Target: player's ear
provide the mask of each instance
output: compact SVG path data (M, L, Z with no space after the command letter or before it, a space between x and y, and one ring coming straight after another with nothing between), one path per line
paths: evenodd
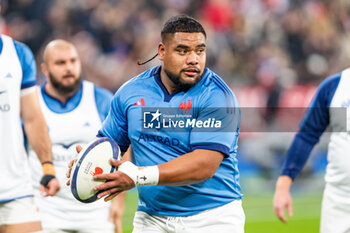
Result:
M42 63L41 64L41 69L42 71L45 75L46 76L48 77L49 74L46 63L44 62Z
M162 61L163 61L165 53L165 46L161 41L158 46L158 58Z

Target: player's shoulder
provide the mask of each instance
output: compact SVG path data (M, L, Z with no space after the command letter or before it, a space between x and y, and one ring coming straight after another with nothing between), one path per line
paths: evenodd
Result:
M2 47L6 41L10 42L10 43L12 42L15 48L17 54L19 58L32 60L34 57L34 56L30 48L25 44L16 40L9 36L2 34L1 33L0 41Z
M224 94L228 93L233 94L233 92L229 86L227 84L219 75L212 71L208 68L206 68L206 73L208 74L205 74L207 77L204 83L204 86L208 88L206 89L211 92L223 93Z
M18 56L21 57L26 57L30 59L32 59L34 56L31 50L27 45L23 43L18 41L11 38L14 44L14 46L16 50Z
M206 68L202 79L198 86L193 91L195 96L197 96L199 106L208 107L208 106L215 107L239 107L238 102L233 92L230 88L221 77L212 71L208 68Z
M339 83L339 82L343 75L346 75L350 77L350 69L345 69L347 70L344 70L340 72L329 76L324 79L321 83L321 85L328 85L334 83Z
M153 78L153 77L159 73L161 67L160 66L156 66L154 67L153 67L147 70L135 77L135 81L142 81Z
M21 50L29 50L31 52L30 48L25 44L12 38L11 38L13 42L16 49Z
M319 92L324 92L335 91L335 89L337 89L339 83L342 77L346 76L350 76L350 69L348 69L343 71L329 76L322 81L319 86Z
M235 103L236 102L236 98L232 90L231 89L221 77L212 71L210 69L206 68L206 79L202 86L202 93L206 93L205 94L207 97L216 101L223 101Z

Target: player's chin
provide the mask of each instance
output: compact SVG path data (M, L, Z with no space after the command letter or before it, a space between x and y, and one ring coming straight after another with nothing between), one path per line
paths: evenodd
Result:
M71 86L75 84L76 80L77 79L71 78L65 78L63 81L63 85L67 86Z
M67 85L71 85L75 83L77 81L78 77L74 75L68 75L70 76L65 76L62 78L62 82L66 84Z
M182 82L186 84L195 84L199 77L199 74L191 75L185 74L180 78L182 78Z

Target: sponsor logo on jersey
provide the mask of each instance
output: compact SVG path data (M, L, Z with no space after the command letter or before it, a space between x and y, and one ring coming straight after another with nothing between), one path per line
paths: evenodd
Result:
M165 137L157 135L141 133L138 139L138 142L157 142L165 145L172 146L179 146L180 142L179 139L175 138Z
M83 127L90 127L91 126L89 122L85 122L83 125Z
M144 98L141 98L141 99L134 103L134 105L143 106L145 106L145 102Z
M0 102L0 112L8 112L12 109L11 108L10 104L5 103L1 104ZM0 97L8 91L4 89L2 90L0 90Z
M2 104L4 105L0 105L0 112L9 112L11 108L12 107L8 104Z
M7 78L13 78L12 74L10 73L9 73L4 77Z

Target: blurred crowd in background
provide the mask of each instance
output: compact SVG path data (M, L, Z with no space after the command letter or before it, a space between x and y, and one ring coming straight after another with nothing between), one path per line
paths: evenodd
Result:
M0 0L2 4L0 23L0 32L11 35L15 39L25 43L31 48L40 64L42 50L48 41L58 38L70 40L76 45L81 56L85 80L90 80L101 86L114 92L126 81L150 67L159 64L158 58L142 66L137 65L137 60L144 61L156 54L163 23L171 16L181 13L187 14L199 20L207 30L207 66L224 78L235 92L242 107L307 107L317 86L328 75L339 72L350 65L350 0L165 0L149 0L145 1L129 0ZM271 110L260 114L265 119L274 119L276 112ZM271 164L263 155L251 152L257 157L263 157L262 163ZM243 134L242 138L260 139L253 136ZM285 143L277 143L287 149L290 140ZM42 74L38 72L39 83L44 81ZM270 149L265 149L265 154L271 154ZM251 119L255 123L260 121ZM246 148L242 142L242 149ZM276 144L274 139L271 144Z
M223 77L230 85L257 84L268 86L278 82L283 86L299 83L317 83L326 76L347 66L350 55L350 50L347 45L350 40L350 1L344 0L224 0L149 0L145 1L113 0L1 0L3 4L1 23L1 31L29 45L39 60L42 49L48 41L54 38L63 38L71 40L77 45L82 56L86 78L115 91L123 83L134 75L154 64L139 67L135 62L139 59L144 60L154 55L157 51L157 46L160 39L160 31L165 20L171 16L180 13L188 14L196 18L204 25L208 35L208 66Z

